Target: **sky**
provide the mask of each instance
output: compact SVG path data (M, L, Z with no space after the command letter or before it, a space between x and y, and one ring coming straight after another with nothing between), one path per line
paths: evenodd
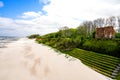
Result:
M71 28L75 28L79 26L83 21L89 20L93 20L99 18L105 18L111 16L120 16L120 0L0 0L0 36L27 36L33 34L38 34L43 35L51 32L55 32L59 30L62 27L67 26Z

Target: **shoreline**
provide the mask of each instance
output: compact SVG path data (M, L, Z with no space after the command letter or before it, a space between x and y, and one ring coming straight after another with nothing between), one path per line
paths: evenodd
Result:
M0 76L0 80L113 80L93 70L87 66L82 63L81 62L81 61L77 59L70 61L66 58L64 54L57 55L60 53L55 52L52 48L39 44L35 43L35 41L34 40L30 40L26 38L22 38L18 40L11 43L8 43L6 48L0 48L0 71L1 69Z
M15 37L4 36L0 36L0 48L5 48L7 44L15 42L19 40L21 38Z

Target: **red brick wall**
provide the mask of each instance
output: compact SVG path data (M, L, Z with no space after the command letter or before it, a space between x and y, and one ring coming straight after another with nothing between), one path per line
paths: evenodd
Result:
M95 38L114 38L115 31L114 30L112 26L107 26L109 27L97 28L96 27L96 31Z

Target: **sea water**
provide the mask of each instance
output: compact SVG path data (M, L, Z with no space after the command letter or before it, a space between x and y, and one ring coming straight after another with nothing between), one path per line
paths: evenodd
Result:
M19 38L17 37L15 37L5 36L0 36L0 48L4 48L6 43L13 42L11 41L15 41Z

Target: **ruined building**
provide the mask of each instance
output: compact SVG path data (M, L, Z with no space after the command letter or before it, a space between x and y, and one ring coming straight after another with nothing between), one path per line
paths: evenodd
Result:
M109 39L114 38L115 34L115 30L114 30L113 26L106 26L108 27L96 28L95 38L102 38Z

